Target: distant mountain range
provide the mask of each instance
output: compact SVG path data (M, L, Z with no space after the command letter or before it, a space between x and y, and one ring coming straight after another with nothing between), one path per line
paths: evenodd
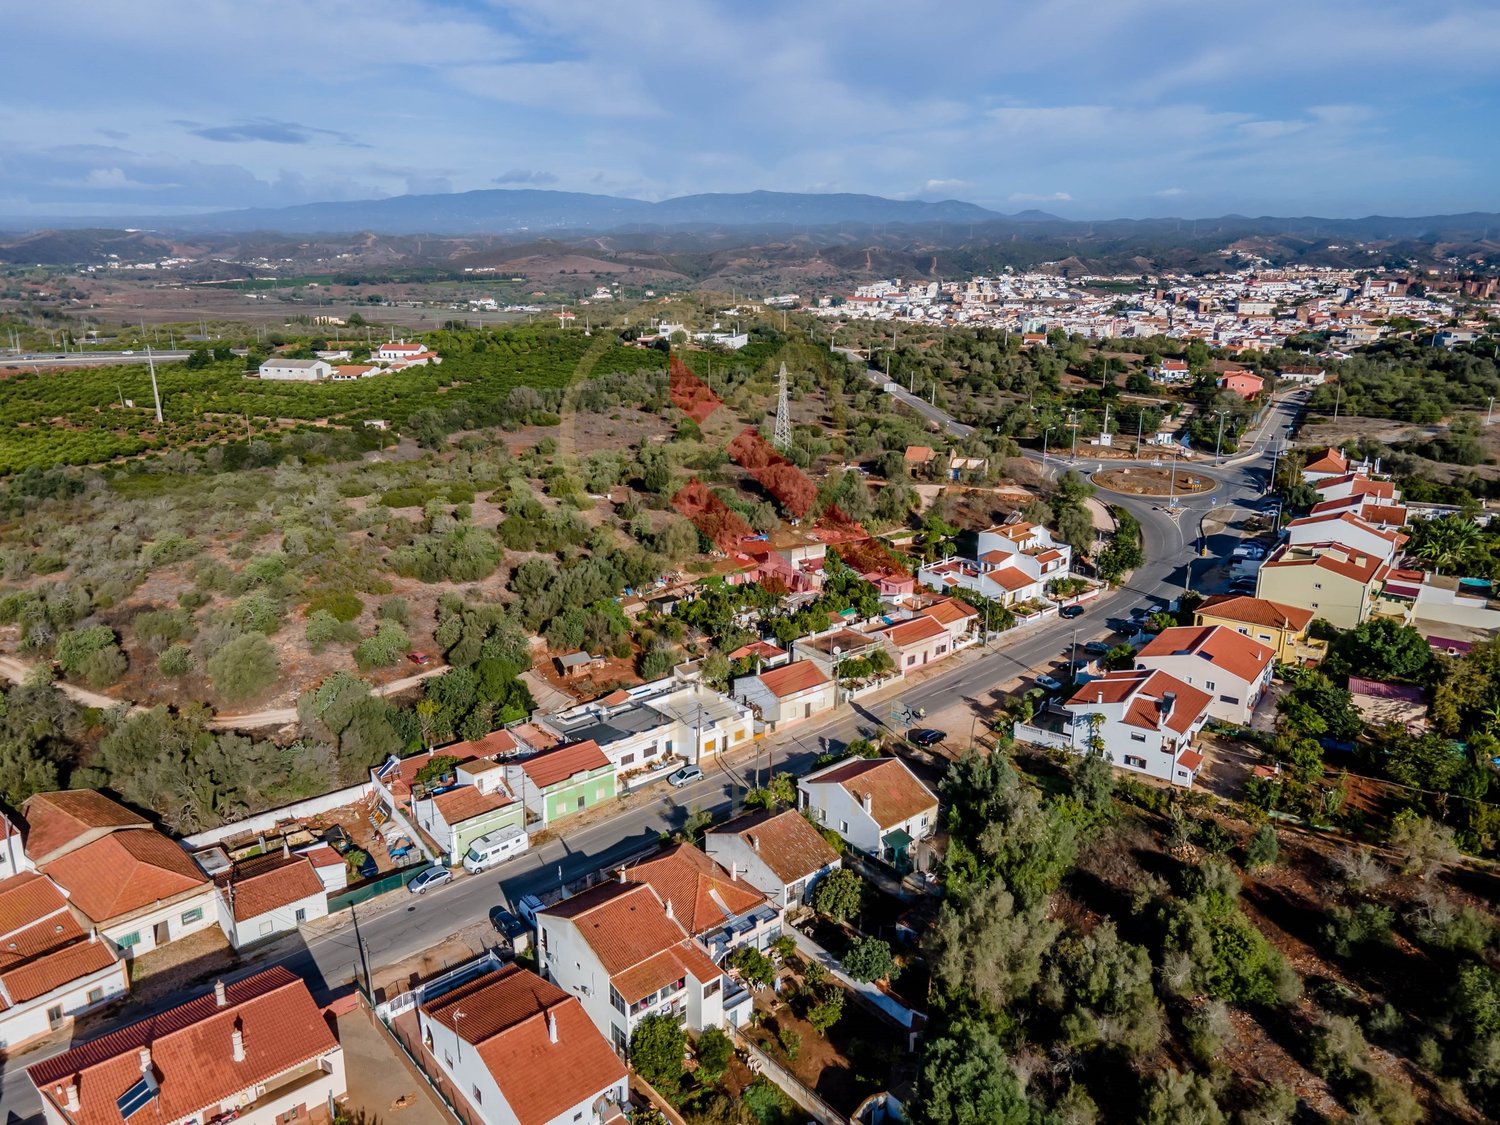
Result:
M744 193L691 195L655 202L613 196L537 189L494 189L446 194L408 195L372 200L317 203L282 208L230 211L156 221L152 224L179 230L224 231L273 230L288 233L326 233L358 230L384 234L422 234L445 235L502 234L523 231L597 231L645 228L827 227L843 223L876 224L982 223L996 221L1053 220L1057 217L1037 212L1012 217L961 201L896 200L859 194L813 194L758 191Z

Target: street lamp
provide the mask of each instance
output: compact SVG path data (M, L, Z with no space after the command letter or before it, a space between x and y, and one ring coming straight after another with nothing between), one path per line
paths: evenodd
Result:
M833 660L834 684L834 708L836 711L840 704L839 697L839 673L840 661L843 650L841 646L835 645L832 650Z
M1218 437L1216 441L1215 464L1221 463L1221 449L1225 418L1227 414L1227 410L1216 410L1219 417Z
M1054 426L1049 425L1044 431L1043 454L1042 464L1045 469L1047 461L1048 453L1048 440L1051 430Z

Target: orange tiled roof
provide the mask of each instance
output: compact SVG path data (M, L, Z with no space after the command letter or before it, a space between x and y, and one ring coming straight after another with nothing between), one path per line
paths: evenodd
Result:
M216 877L215 882L221 893L231 902L235 921L243 922L304 899L326 893L323 883L310 861L302 855L285 856L274 854L258 857L237 863L228 871Z
M1107 673L1104 677L1091 680L1081 686L1066 702L1066 706L1087 712L1089 706L1126 703L1124 722L1144 729L1157 730L1164 698L1168 693L1176 696L1173 709L1166 722L1167 728L1179 734L1186 734L1205 713L1212 700L1207 693L1159 670L1132 670Z
M947 636L949 632L941 623L928 616L919 616L908 620L887 626L879 630L898 648L904 648Z
M1303 472L1312 472L1342 474L1347 472L1349 464L1347 458L1333 448L1329 448L1321 455L1312 461L1304 464Z
M1273 650L1245 635L1220 624L1167 628L1157 635L1137 654L1137 661L1148 665L1152 659L1185 655L1205 660L1216 668L1222 669L1245 683L1254 683L1276 657Z
M807 661L796 661L776 668L762 671L757 675L767 689L779 699L784 699L831 682L815 662Z
M1196 609L1197 614L1250 624L1299 632L1305 629L1315 615L1313 610L1296 607L1261 598L1233 595L1220 595L1204 600Z
M546 751L522 763L522 768L533 784L544 789L582 773L610 766L611 761L593 739Z
M999 584L1007 590L1013 592L1034 584L1037 581L1015 566L1007 566L996 570L988 572L985 577Z
M483 794L476 785L462 785L436 796L433 800L436 809L450 827L495 811L514 803L514 799L507 793L498 790Z
M838 861L839 855L801 813L789 808L778 813L760 812L743 816L717 828L710 829L710 835L733 834L741 836L760 859L785 884L794 883Z
M220 1008L211 992L26 1068L35 1087L59 1107L66 1105L62 1084L76 1077L81 1110L68 1116L79 1125L123 1125L116 1100L141 1079L140 1050L147 1047L159 1093L149 1113L132 1115L131 1125L216 1116L222 1101L340 1048L304 983L284 968L276 967L226 986L226 1004ZM237 1064L233 1059L232 1031L242 1031L245 1059Z
M946 598L922 610L920 615L929 617L946 626L978 617L978 610L958 598Z
M390 789L393 796L400 800L409 795L417 773L435 757L445 756L456 759L459 764L481 758L492 758L516 752L520 746L508 731L497 730L477 740L453 744L401 759L393 775L384 775L383 780Z
M98 925L160 901L199 890L207 885L209 880L180 846L150 828L135 828L116 831L44 865L43 870L68 892L74 905Z
M628 868L626 874L630 881L649 884L661 899L672 904L674 915L695 937L722 926L727 919L749 912L767 901L765 895L742 880L731 878L730 873L696 847L684 843L675 845Z
M580 1001L533 973L512 963L449 992L424 1008L429 1018L451 1029L475 1047L521 1125L544 1125L626 1077L625 1067L582 1009ZM550 1027L557 1029L554 1043Z
M737 660L753 655L765 659L773 659L785 655L786 651L774 644L762 640L758 640L740 647L727 655L730 660Z
M838 784L860 802L867 794L871 800L871 816L882 829L889 829L926 810L935 808L939 800L910 771L900 760L893 758L858 759L833 767L829 771L808 780L814 784Z
M1288 545L1284 544L1263 563L1262 569L1287 567L1312 566L1366 584L1374 578L1384 565L1377 557L1358 551L1352 551L1334 543L1304 544L1304 549L1313 553L1300 557L1288 557Z
M23 802L22 812L26 827L25 842L27 854L35 864L42 864L66 851L71 846L80 846L117 828L132 827L149 827L149 820L95 790L81 789L37 794Z
M11 1005L21 1004L45 995L67 984L109 969L120 964L106 941L81 937L69 944L39 956L25 964L0 973L0 982Z

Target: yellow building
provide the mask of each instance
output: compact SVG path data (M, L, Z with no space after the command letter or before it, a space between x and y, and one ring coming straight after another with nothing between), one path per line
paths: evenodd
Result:
M1308 638L1307 627L1316 615L1314 611L1259 598L1235 595L1223 595L1207 599L1195 610L1195 624L1202 626L1221 625L1234 630L1272 649L1280 663L1295 664L1318 663L1326 654L1327 642Z
M1313 617L1323 619L1340 629L1352 629L1371 615L1381 581L1389 567L1385 561L1371 554L1334 544L1312 544L1301 546L1285 544L1266 560L1258 574L1257 597L1284 605L1312 611Z

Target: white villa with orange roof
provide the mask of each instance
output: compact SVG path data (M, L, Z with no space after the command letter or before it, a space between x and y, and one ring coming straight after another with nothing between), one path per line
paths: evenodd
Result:
M953 594L964 588L1007 605L1043 598L1048 583L1071 575L1071 546L1055 540L1046 527L1026 522L1011 522L977 533L974 559L954 558L924 565L917 574L922 583L943 593Z
M834 830L853 847L901 867L911 862L913 843L927 838L937 829L938 799L901 760L893 757L869 759L851 757L799 779L799 808L813 818L818 825Z
M771 669L766 669L753 675L737 677L733 686L734 697L748 706L768 729L777 729L805 720L830 709L835 705L835 684L814 660L799 660Z
M1267 691L1275 671L1276 655L1272 648L1226 626L1190 626L1164 629L1136 655L1136 669L1163 671L1191 686L1200 688L1212 696L1207 711L1211 717L1234 723L1246 723Z

